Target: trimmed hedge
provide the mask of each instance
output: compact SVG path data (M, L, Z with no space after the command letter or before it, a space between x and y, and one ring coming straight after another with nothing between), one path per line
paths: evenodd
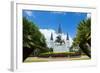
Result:
M48 53L43 53L39 54L38 58L39 57L46 57L44 58L49 57L68 57L68 56L72 57L76 56L80 56L80 53L78 52L59 52L61 53L57 52L46 52Z

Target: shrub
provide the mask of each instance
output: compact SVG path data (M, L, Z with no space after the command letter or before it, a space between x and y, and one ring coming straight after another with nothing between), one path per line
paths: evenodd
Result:
M65 57L72 56L70 57L75 56L79 56L81 54L77 52L46 52L48 53L43 53L39 54L38 58L39 57Z

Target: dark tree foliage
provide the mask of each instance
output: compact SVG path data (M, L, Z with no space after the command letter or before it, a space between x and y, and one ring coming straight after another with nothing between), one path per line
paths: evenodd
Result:
M91 47L90 49L91 45L91 19L89 18L87 19L86 19L80 22L77 28L77 32L76 36L73 41L74 41L73 44L73 46L75 46L79 45L80 49L89 57L91 57Z
M37 53L41 52L45 52L48 51L47 45L46 44L44 35L40 33L42 32L39 31L39 29L35 24L24 17L23 18L23 61L33 52L34 54L34 50L36 54L36 50L37 48L39 51Z

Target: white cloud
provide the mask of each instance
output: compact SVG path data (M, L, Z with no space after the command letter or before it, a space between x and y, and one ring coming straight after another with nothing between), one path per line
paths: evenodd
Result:
M40 29L40 32L45 36L46 40L46 42L50 40L51 34L52 32L53 34L53 39L55 40L58 34L57 34L55 30L51 29ZM72 39L70 35L69 34L70 45L72 45L73 40ZM65 41L66 39L66 34L62 33L62 37Z
M89 12L87 15L87 19L90 18L91 18L91 14Z
M51 34L52 32L55 40L56 35L57 36L55 31L51 29L40 29L40 31L45 37L48 42L50 39Z
M32 16L32 11L28 11L30 10L24 12L29 16Z
M57 11L53 11L50 13L60 14L64 14L65 16L66 12Z

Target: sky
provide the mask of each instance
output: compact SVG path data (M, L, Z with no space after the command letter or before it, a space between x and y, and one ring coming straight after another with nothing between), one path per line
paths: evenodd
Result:
M78 25L80 22L81 21L91 16L90 15L89 13L75 12L68 12L54 11L46 11L32 10L23 10L23 16L25 17L36 24L40 29L51 29L57 31L57 30L60 23L62 31L65 35L67 33L73 38L74 38L76 34L76 30Z

